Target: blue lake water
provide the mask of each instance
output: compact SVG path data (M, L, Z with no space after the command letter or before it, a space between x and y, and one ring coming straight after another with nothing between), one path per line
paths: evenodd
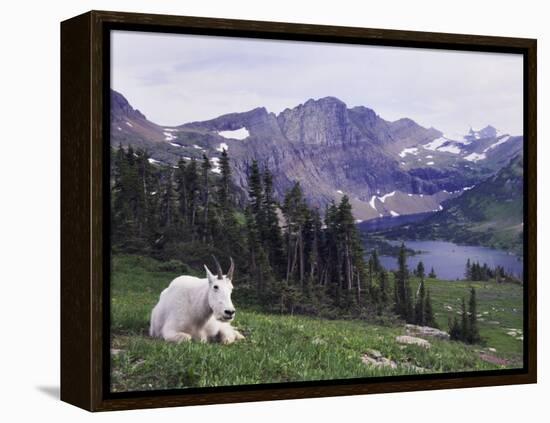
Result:
M486 263L490 267L502 266L509 273L511 273L521 278L523 274L523 262L522 258L510 253L504 251L478 246L474 246L458 245L451 242L439 241L404 241L407 248L417 251L421 251L423 253L409 256L408 255L407 262L410 271L416 267L419 261L423 262L427 274L433 266L438 278L449 280L464 279L465 267L468 257L473 262ZM389 270L396 270L397 266L397 258L390 256L380 256L380 260L383 266ZM401 242L393 241L389 242L394 245L400 245Z

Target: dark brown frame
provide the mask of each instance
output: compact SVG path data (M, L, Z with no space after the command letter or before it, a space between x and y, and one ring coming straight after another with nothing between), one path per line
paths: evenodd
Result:
M159 15L93 11L61 22L61 400L92 411L301 398L532 383L536 383L536 161L536 39L527 39L358 28ZM109 49L105 36L109 28L122 28L137 30L249 37L432 48L439 49L510 52L524 54L524 91L525 187L525 282L524 305L525 314L524 367L518 371L484 372L341 381L249 386L223 390L211 389L181 390L162 395L143 393L115 396L106 391L105 376L109 329L105 315L109 294L105 287L105 266L108 243L108 220L105 211L104 139L109 127L105 105L108 100L103 76Z

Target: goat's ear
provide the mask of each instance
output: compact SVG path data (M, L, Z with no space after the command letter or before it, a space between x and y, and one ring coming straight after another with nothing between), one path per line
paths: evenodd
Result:
M204 265L205 271L206 269L207 278L210 284L212 284L215 279L215 277L210 271L206 265Z

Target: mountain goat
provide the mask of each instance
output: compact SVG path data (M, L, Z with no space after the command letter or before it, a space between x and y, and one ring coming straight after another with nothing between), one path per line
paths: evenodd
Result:
M230 323L234 318L236 312L231 298L234 263L232 257L230 268L227 275L223 275L220 264L214 256L217 269L217 275L213 275L205 264L207 278L202 279L190 276L182 276L175 278L165 290L161 293L159 301L153 309L151 315L149 336L162 338L167 341L178 343L191 340L198 340L202 342L212 342L217 341L228 344L244 338L242 334L232 327Z

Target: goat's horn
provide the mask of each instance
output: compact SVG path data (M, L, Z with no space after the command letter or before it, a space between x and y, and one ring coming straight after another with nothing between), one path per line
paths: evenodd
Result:
M231 280L232 280L234 271L234 262L231 256L230 259L230 266L229 270L227 274L227 278Z
M217 259L214 255L212 256L216 265L217 269L217 278L220 280L224 279L223 278L223 274L222 269L219 262L218 261Z

